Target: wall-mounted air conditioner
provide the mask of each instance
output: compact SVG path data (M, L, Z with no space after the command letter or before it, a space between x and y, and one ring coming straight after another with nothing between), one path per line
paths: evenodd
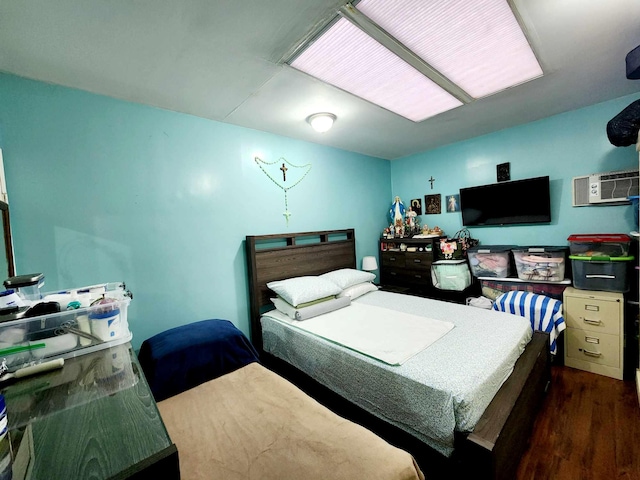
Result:
M639 195L639 170L625 170L582 176L573 178L573 206L606 205L629 204L628 196Z

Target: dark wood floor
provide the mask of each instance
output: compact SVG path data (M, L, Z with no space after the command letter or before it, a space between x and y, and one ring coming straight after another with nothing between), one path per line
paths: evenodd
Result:
M529 448L521 460L518 471L517 480L543 479L564 480L600 480L619 479L640 480L640 410L635 382L631 380L621 381L563 366L552 366L552 385L546 397L541 411L536 420Z

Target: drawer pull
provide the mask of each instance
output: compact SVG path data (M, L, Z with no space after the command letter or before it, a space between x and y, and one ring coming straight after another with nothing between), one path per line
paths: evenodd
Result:
M396 261L396 257L389 257L389 260L392 261Z
M415 274L414 277L418 279L422 279L422 275L418 274Z
M584 349L583 348L583 353L588 356L593 357L597 357L595 358L601 357L602 354L598 352L594 352Z
M413 259L414 263L421 263L421 259L414 259L414 261Z
M585 278L595 278L610 279L614 279L616 278L615 275L611 275L593 274L589 274L585 275Z
M396 276L398 274L395 272L390 272L388 273L392 276Z
M583 322L588 324L591 325L599 326L602 325L603 322L600 320L594 320L586 318L583 318Z

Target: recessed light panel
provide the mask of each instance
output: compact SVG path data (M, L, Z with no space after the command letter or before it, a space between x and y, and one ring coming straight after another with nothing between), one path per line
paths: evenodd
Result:
M480 98L544 75L542 70L507 0L361 0L355 7L430 65L474 98Z
M399 57L344 18L340 18L290 63L291 66L306 73L409 119L418 122L461 105L462 102L437 85Z

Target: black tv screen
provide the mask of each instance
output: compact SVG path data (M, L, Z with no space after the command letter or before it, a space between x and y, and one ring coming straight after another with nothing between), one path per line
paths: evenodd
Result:
M548 223L551 219L549 180L548 176L527 179L503 182L487 185L459 189L463 226L479 226L517 224Z

